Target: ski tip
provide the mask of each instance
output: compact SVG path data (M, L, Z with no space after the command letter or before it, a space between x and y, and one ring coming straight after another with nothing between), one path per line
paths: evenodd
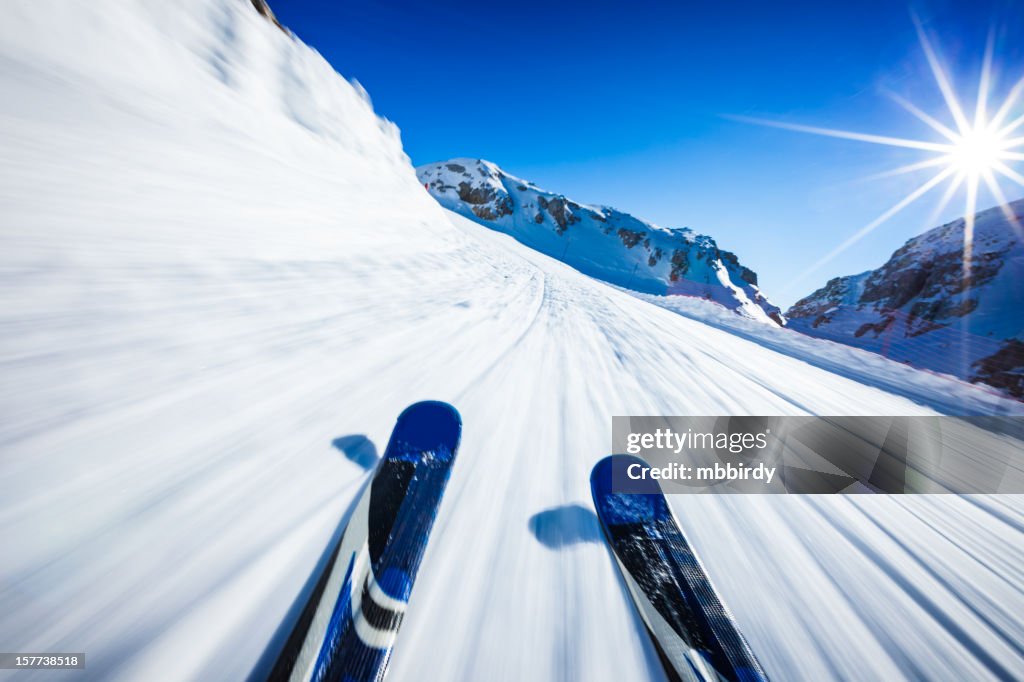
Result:
M399 415L389 446L389 450L400 444L403 450L413 452L433 452L439 456L453 456L458 446L461 435L462 422L459 412L450 404L439 401L423 401L412 404Z
M642 459L633 455L619 454L614 454L606 457L597 462L592 470L591 477L592 492L596 499L599 496L603 497L617 492L614 487L622 488L622 486L614 486L614 483L622 483L629 480L628 475L631 466L637 465L642 469L648 469L649 465ZM654 480L644 478L655 485L650 489L641 491L647 493L661 493L660 488Z
M639 477L640 471L649 469L649 465L642 459L633 455L615 454L604 458L595 465L591 474L591 487L594 503L602 523L613 525L624 523L655 520L667 514L667 507L660 486L657 481L648 477L636 478L630 476L630 472Z

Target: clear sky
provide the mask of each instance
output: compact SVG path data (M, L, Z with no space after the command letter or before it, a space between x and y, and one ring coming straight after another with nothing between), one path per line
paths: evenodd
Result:
M951 125L916 36L911 14L915 11L934 40L959 92L972 109L987 35L994 30L995 100L1024 75L1024 3L1008 0L935 0L908 5L898 1L807 2L636 0L469 2L450 0L271 0L281 21L326 57L342 75L362 82L378 112L399 125L406 150L415 165L460 156L487 158L512 173L583 202L608 204L664 226L687 226L710 235L760 274L763 291L784 308L833 277L877 267L908 238L931 226L941 187L815 272L806 269L930 177L934 170L868 181L868 176L924 158L921 152L804 134L740 122L729 115L753 116L794 123L932 140L938 135L897 105L886 93L895 92ZM942 222L959 217L965 204L960 198L934 219ZM1003 183L1010 199L1024 197L1024 187ZM982 193L982 207L996 203Z

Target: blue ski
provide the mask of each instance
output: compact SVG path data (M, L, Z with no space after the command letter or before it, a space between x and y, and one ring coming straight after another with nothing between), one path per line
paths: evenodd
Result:
M732 617L721 601L679 527L656 480L647 479L644 493L630 494L613 492L613 480L624 481L627 467L633 464L648 468L642 459L626 455L613 455L600 461L592 470L591 486L595 507L605 536L612 550L621 573L670 679L691 682L760 682L768 679L737 627Z
M455 408L441 402L420 402L409 407L399 416L385 453L354 510L338 546L270 673L268 680L298 682L376 682L383 678L455 457L461 434L461 420Z

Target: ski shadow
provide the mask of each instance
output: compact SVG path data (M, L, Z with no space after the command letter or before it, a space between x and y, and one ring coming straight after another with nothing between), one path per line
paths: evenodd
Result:
M353 434L336 438L332 441L332 445L346 456L345 457L366 471L372 470L380 457L375 446L364 434Z
M601 533L597 516L593 511L578 504L572 504L552 508L533 515L528 524L530 530L536 539L547 548L555 550L582 543L596 543L601 541Z

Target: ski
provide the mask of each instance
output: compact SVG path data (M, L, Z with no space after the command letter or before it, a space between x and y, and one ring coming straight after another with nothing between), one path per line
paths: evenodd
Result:
M612 455L597 463L591 473L591 488L595 506L603 532L634 602L670 679L691 682L766 682L767 676L739 631L731 615L719 599L702 566L682 534L657 481L648 479L643 493L630 494L614 492L612 480L624 481L626 468L635 463L647 468L642 459L626 455Z
M421 402L410 406L399 416L385 452L355 508L334 553L267 678L275 682L375 682L383 679L441 499L454 461L461 433L461 419L455 408L442 402Z

